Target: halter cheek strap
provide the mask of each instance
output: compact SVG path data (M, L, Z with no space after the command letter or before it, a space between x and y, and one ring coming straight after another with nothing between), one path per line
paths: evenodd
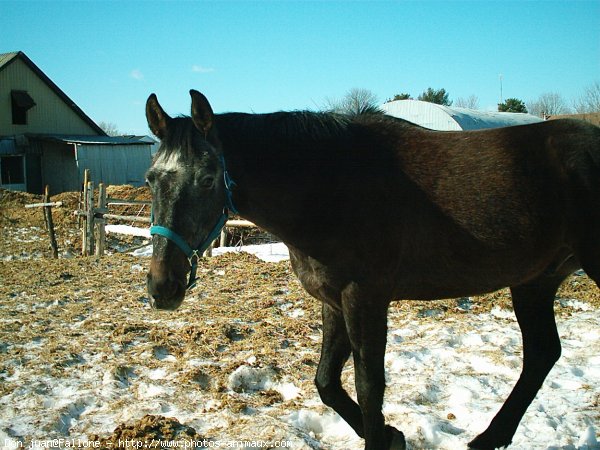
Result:
M160 225L154 225L154 215L152 210L151 215L151 221L150 234L163 236L173 242L186 256L191 268L188 281L186 288L188 290L195 286L197 278L196 273L199 260L210 245L217 238L224 227L229 216L229 211L235 214L239 211L233 206L232 195L232 189L235 185L226 168L224 157L221 155L220 159L223 170L223 176L226 193L226 204L221 215L207 237L196 248L192 248L179 234L168 228Z

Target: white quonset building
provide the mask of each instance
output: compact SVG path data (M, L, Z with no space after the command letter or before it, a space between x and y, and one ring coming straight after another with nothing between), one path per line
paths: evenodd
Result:
M541 118L529 114L485 111L457 107L453 108L428 102L413 100L398 100L383 104L381 108L386 114L403 119L429 129L444 131L451 131L472 130L503 127L541 122Z

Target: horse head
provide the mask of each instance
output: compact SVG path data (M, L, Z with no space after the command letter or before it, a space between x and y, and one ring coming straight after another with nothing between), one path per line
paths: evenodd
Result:
M215 234L215 223L223 222L226 217L227 189L221 150L214 124L213 111L207 99L199 92L192 90L190 94L192 99L191 117L172 118L162 109L154 93L147 99L146 116L150 130L160 139L161 145L146 176L152 195L152 224L151 228L153 251L150 267L147 277L147 286L151 307L172 310L182 303L187 289L194 281L197 261L211 236ZM186 283L187 272L190 272L190 281Z

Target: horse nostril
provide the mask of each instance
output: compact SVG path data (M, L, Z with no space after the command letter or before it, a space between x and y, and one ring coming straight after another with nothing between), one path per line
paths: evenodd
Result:
M147 278L147 291L148 291L151 308L172 310L176 309L181 303L185 294L185 284L170 277L156 276L156 274L148 273Z

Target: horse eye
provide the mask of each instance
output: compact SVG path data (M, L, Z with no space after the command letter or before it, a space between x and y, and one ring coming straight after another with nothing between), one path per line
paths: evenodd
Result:
M214 177L210 176L206 176L197 180L197 184L202 187L208 189L212 188L214 184Z
M155 179L155 177L154 173L150 172L148 172L146 176L145 182L146 186L151 187L151 186Z

